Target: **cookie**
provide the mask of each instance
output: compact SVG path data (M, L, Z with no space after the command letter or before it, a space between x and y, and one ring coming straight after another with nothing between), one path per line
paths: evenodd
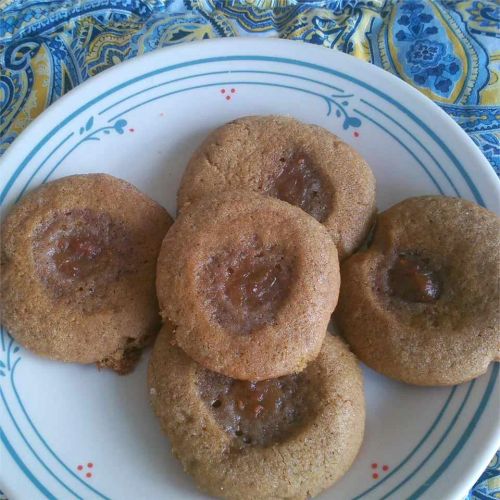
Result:
M37 354L65 362L92 363L123 373L131 371L138 359L142 348L158 331L160 324L155 288L156 261L162 240L172 220L162 207L125 181L103 174L69 176L41 186L30 193L14 206L2 225L1 258L1 311L3 325L21 345Z
M240 500L272 499L276 498L299 499L310 498L330 486L346 473L357 455L364 433L365 411L362 374L356 359L341 340L328 334L318 357L301 373L259 382L237 381L204 369L177 347L167 325L158 336L150 362L148 374L151 402L163 430L170 440L173 453L202 490L213 496Z
M360 246L372 224L375 211L375 179L369 166L353 148L322 127L302 123L290 117L278 116L252 116L236 120L221 127L208 136L191 158L184 174L178 194L178 209L188 205L207 195L230 189L248 189L281 199L301 208L320 222L327 228L336 245L341 260Z
M341 267L342 288L335 316L342 333L356 355L370 367L397 380L420 385L453 385L470 380L484 373L492 361L500 359L499 283L500 261L499 247L500 221L495 214L469 201L443 196L422 196L405 200L379 215L372 242L367 249L349 258Z
M176 339L179 346L204 367L237 379L260 380L301 371L319 352L330 316L337 302L340 281L337 252L325 228L301 210L282 201L248 191L232 191L205 198L182 212L166 236L159 254L157 272L157 292L162 317L176 324Z

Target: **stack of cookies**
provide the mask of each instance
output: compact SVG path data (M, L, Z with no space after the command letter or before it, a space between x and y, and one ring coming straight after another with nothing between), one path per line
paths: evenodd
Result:
M340 339L325 335L328 323L337 301L340 279L337 252L326 229L303 211L282 201L247 191L232 191L204 198L181 213L162 244L157 269L157 290L162 316L167 322L156 343L150 365L149 378L153 406L177 456L203 489L211 494L232 498L304 497L317 493L340 477L352 463L361 443L364 425L364 403L362 377L356 360Z
M162 243L157 270L157 294L165 325L157 341L150 364L149 381L153 406L178 458L202 489L213 495L236 499L312 497L345 474L360 448L364 427L363 383L357 361L340 338L325 332L340 295L334 319L354 353L369 366L397 380L424 385L448 385L463 382L484 373L491 361L499 358L499 218L469 201L439 196L424 196L406 200L375 217L375 181L369 166L353 149L326 130L281 116L241 118L214 131L193 155L187 167L178 194L179 216Z
M132 371L144 347L156 337L148 373L151 402L176 456L205 492L230 499L310 498L335 482L349 469L362 443L365 418L363 382L357 358L385 375L407 383L430 386L458 384L483 374L491 362L500 359L499 301L500 223L498 216L469 201L441 196L421 196L403 201L377 216L375 209L375 179L368 165L351 147L326 130L285 117L244 117L215 130L191 157L178 192L178 217L174 223L163 208L126 182L103 174L71 176L45 185L27 195L12 210L1 227L1 320L18 342L40 355L67 362L94 363L122 374ZM341 338L327 331L332 316L353 354Z
M156 342L149 371L152 404L177 456L202 489L213 495L231 498L306 498L322 491L342 476L351 465L362 443L365 417L363 383L358 363L341 339L326 332L337 302L340 285L339 261L352 253L363 241L372 224L375 210L375 181L369 166L352 148L321 127L303 124L289 117L247 117L228 124L211 134L195 153L186 170L178 195L179 216L162 243L157 270L157 296L165 325Z

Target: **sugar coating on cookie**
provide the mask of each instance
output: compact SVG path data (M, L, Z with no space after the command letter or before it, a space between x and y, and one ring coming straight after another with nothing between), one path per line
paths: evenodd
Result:
M223 126L211 133L190 159L182 180L178 195L178 209L197 201L204 196L230 189L247 189L272 196L299 207L326 226L336 245L341 260L360 246L371 226L375 211L375 179L369 166L353 148L325 129L315 125L304 124L290 117L280 116L252 116L238 119Z
M155 287L156 260L163 237L172 221L164 209L125 181L103 174L67 176L35 189L14 206L2 224L2 301L1 308L3 324L20 344L38 354L66 362L95 363L124 374L133 368L143 347L159 329L159 318Z
M500 358L499 280L500 276L500 219L493 213L469 201L443 196L423 196L406 199L379 215L373 239L368 248L345 261L341 267L342 287L335 316L343 335L359 358L375 370L399 380L420 385L452 385L467 381L484 373L491 362Z
M364 430L365 412L362 374L356 359L340 339L327 334L319 355L302 373L256 382L234 380L204 369L191 359L177 346L170 330L173 326L166 324L157 339L150 362L148 374L151 402L163 430L170 440L174 454L203 491L218 497L236 499L292 498L303 499L316 495L342 477L354 461L362 441Z
M336 304L340 282L336 249L324 227L299 209L284 202L248 191L223 192L205 199L182 212L166 236L158 259L157 278L157 291L162 317L176 323L176 338L179 346L203 366L230 377L248 380L260 380L298 372L319 352L330 316Z

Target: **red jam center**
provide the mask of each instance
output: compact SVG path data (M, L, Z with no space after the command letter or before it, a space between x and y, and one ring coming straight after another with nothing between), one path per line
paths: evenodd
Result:
M283 286L285 281L284 270L280 263L280 258L263 258L262 256L251 258L247 256L237 263L235 270L229 269L226 283L225 284L225 292L232 305L245 308L251 313L256 311L267 303L278 302L285 291Z
M58 296L71 292L78 292L82 295L93 295L103 291L104 285L117 279L121 272L126 272L130 258L130 242L122 226L115 223L107 213L96 212L89 209L74 210L56 214L48 223L38 229L33 240L33 252L37 270L42 281Z
M56 269L62 274L69 277L80 278L87 276L92 273L96 261L103 252L102 242L98 241L98 237L90 232L81 235L58 240L53 257Z
M305 155L300 155L296 154L288 158L281 158L279 169L266 192L269 195L299 207L315 218L315 219L322 223L327 217L331 210L331 195L323 178L309 163Z
M390 294L400 298L408 302L427 303L431 303L439 299L441 292L441 283L436 272L431 270L427 262L413 255L407 254L400 254L396 259L388 274L388 282Z
M266 446L281 440L287 436L302 423L307 412L312 410L311 397L305 374L291 375L259 382L239 381L205 370L198 383L201 397L211 408L218 423L241 444Z
M289 292L292 276L292 260L278 247L265 247L253 242L237 250L225 251L213 257L205 267L204 272L205 278L208 282L208 286L203 286L207 291L210 305L218 322L233 332L246 334L257 329L262 326L273 323L277 312Z

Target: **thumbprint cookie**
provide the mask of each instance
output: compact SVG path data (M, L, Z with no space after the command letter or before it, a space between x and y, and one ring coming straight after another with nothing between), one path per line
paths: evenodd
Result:
M173 452L201 489L211 495L228 499L249 500L274 498L305 499L316 495L334 483L346 473L357 455L364 434L365 408L362 374L355 357L338 337L327 334L319 355L300 373L257 382L235 380L203 368L176 346L167 323L157 338L150 362L148 376L151 402L163 430L170 440Z
M207 369L238 379L260 380L301 371L319 352L329 320L337 301L340 282L339 267L336 249L324 226L298 208L276 199L248 191L228 191L205 199L182 211L163 242L158 261L157 276L157 291L162 317L176 324L176 342L187 354Z
M1 305L2 323L19 343L35 353L60 361L96 364L101 367L108 367L119 373L127 373L133 369L143 347L156 333L161 325L155 290L156 261L162 240L173 220L162 207L125 181L103 174L69 176L43 185L20 200L11 210L2 225L1 258Z
M356 355L370 367L397 380L420 385L453 385L470 380L484 373L492 361L500 360L499 274L500 270L500 219L493 213L469 201L443 196L421 196L402 201L379 216L371 244L364 250L348 259L341 268L342 286L338 307L335 316L343 335Z

